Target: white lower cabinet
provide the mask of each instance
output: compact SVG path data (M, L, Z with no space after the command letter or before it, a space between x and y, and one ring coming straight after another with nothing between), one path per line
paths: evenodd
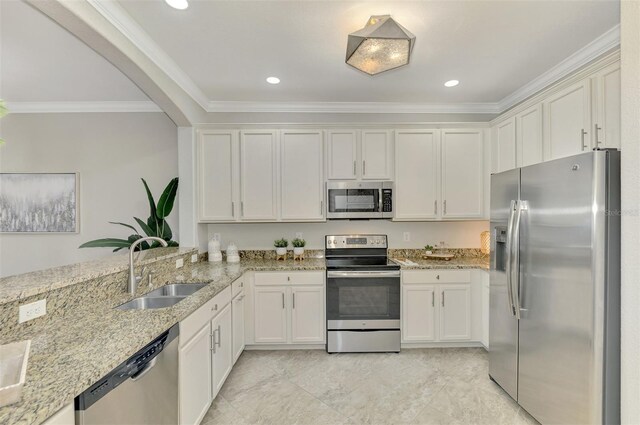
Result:
M481 319L482 315L481 294L481 282L476 278L476 274L466 270L430 270L416 271L403 271L401 316L402 338L403 343L459 342L480 341L482 337ZM474 320L480 322L477 326L472 325Z
M307 272L263 272L255 273L252 302L248 307L252 312L253 331L249 339L251 344L323 344L325 340L325 296L324 273L317 271Z
M231 287L225 289L189 316L180 322L180 339L178 352L179 364L179 416L181 425L199 424L207 411L213 399L224 382L233 364L232 351L231 302Z
M440 298L441 302L439 311L440 321L440 340L471 340L471 329L470 318L471 312L470 299L471 291L470 284L452 284L440 287Z
M482 292L482 338L481 342L487 349L489 346L489 321L490 299L490 288L489 273L483 271L481 272Z
M229 303L211 322L213 340L212 343L212 398L215 398L231 370L233 363L232 336L232 307Z
M232 336L233 356L233 363L235 363L244 350L245 344L245 295L244 290L234 297L232 301L232 322L233 332Z

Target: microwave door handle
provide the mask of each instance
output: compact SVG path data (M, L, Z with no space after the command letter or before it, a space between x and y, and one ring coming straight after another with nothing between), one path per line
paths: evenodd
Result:
M513 301L512 286L512 246L513 242L512 238L515 212L516 201L512 200L511 199L509 209L509 214L506 239L506 252L507 256L506 261L506 269L507 291L509 306L509 311L512 316L515 316L515 310Z
M520 286L520 263L519 258L520 230L522 211L527 209L526 201L519 201L516 205L512 241L513 239L512 248L513 252L512 257L512 266L511 271L513 275L512 282L513 285L512 290L515 316L518 321L521 317Z

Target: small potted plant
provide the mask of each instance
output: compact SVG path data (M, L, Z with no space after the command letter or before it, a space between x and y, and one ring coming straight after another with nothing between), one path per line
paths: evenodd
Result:
M276 250L276 255L279 257L286 257L288 244L288 240L283 238L274 241L274 246Z
M434 250L434 246L430 245L425 245L426 255L432 255Z
M294 255L294 259L297 258L303 259L304 249L304 248L306 244L305 240L300 238L296 238L292 240L293 251Z

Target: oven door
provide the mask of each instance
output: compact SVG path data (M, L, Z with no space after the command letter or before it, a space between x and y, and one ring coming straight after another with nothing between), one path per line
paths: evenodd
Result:
M365 218L383 218L383 208L382 185L378 182L364 182L360 183L348 182L329 182L327 185L327 218L332 219Z
M327 274L327 330L350 329L354 330L373 329L400 329L400 270L378 271L339 271L329 270Z

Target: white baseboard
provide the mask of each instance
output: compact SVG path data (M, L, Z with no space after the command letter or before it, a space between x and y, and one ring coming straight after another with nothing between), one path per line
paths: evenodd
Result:
M318 350L322 349L323 351L326 347L325 344L262 344L258 345L246 345L244 349L248 351L263 350Z
M481 342L473 341L467 341L463 342L434 342L412 343L401 343L401 349L426 348L486 348Z

